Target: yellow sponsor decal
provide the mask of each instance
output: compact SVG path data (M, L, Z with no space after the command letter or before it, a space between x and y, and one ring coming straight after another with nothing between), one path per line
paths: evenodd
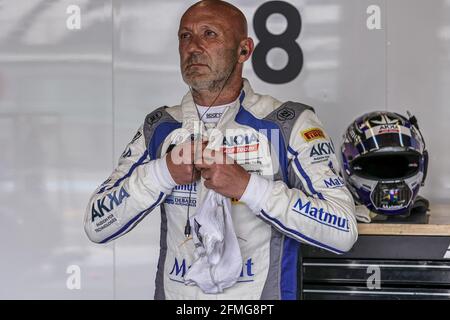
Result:
M302 137L308 142L318 139L325 139L325 135L324 133L321 129L317 128L312 128L301 132Z

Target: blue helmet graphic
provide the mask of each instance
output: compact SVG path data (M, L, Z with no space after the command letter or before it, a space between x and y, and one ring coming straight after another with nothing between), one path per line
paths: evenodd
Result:
M403 215L408 214L418 194L419 189L425 182L428 163L428 154L426 150L424 141L414 116L408 118L396 113L379 111L365 114L356 119L346 130L341 150L344 177L348 187L357 202L364 205L373 212L386 215Z

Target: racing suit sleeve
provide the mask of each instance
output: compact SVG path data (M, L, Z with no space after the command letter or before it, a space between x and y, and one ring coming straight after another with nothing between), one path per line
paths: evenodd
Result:
M145 216L162 203L167 195L171 193L173 188L176 184L173 180L167 167L165 157L158 159L149 159L142 126L141 126L132 140L125 149L119 160L118 165L106 181L94 191L91 197L85 214L84 225L85 231L89 239L96 243L105 243L120 237L133 229Z
M302 113L295 123L289 140L288 153L288 171L293 173L289 179L289 184L296 186L291 188L284 181L272 181L256 174L252 173L249 183L241 199L256 214L284 234L301 242L316 246L335 253L341 254L350 250L358 238L357 225L354 213L355 209L353 198L335 169L339 167L331 140L325 132L321 123L313 111L307 110Z

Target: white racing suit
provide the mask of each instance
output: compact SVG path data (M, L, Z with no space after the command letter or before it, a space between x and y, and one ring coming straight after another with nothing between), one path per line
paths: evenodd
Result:
M238 282L232 287L217 295L204 294L197 286L185 286L183 277L193 262L194 245L192 241L185 242L184 230L188 205L191 215L195 214L195 208L206 192L201 180L190 185L176 186L165 164L165 156L170 145L181 143L194 129L195 124L199 119L195 104L190 93L186 94L179 106L158 108L147 116L145 121L120 158L118 166L111 175L94 193L90 199L85 218L85 230L89 238L96 243L105 243L118 238L131 230L156 207L161 206L161 229L160 252L156 282L155 299L297 299L299 243L311 245L339 254L349 251L357 239L357 226L354 214L355 209L352 197L334 168L338 168L333 145L311 107L291 102L283 103L271 97L254 93L248 82L245 78L243 88L237 102L225 111L216 128L223 138L210 140L220 144L223 151L251 174L250 181L241 199L232 201L232 217L243 260L243 268Z

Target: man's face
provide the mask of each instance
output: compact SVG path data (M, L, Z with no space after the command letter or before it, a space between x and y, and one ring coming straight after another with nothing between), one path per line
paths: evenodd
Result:
M178 34L181 71L184 81L190 86L196 90L214 90L224 82L231 73L237 60L237 51L238 43L232 28L232 21L225 19L227 18L218 11L205 6L205 8L195 8L187 12L182 18Z

